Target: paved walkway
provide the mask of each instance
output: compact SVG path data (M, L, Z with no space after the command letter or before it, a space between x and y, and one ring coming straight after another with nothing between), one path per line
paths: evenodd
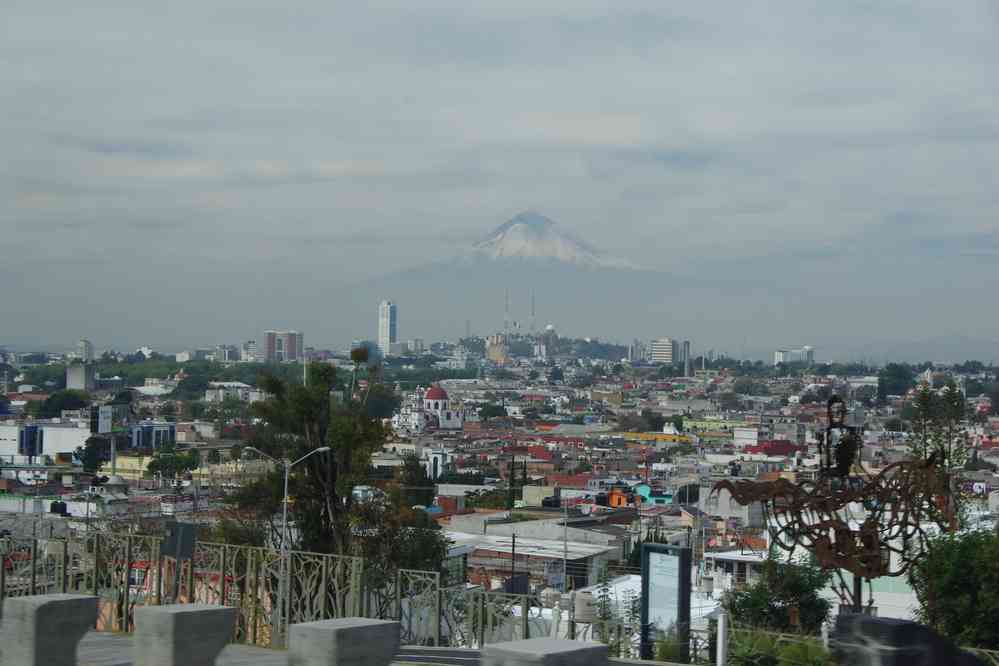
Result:
M99 632L90 632L84 636L78 647L78 666L131 666L133 657L132 648L132 639L131 635ZM222 652L217 662L217 666L287 666L287 652L241 645L229 645Z
M132 666L132 636L127 634L118 634L92 631L85 635L78 647L78 666ZM407 664L440 664L450 666L480 666L480 653L476 650L467 650L402 647L396 665ZM286 651L232 644L223 649L216 666L287 666L288 659Z

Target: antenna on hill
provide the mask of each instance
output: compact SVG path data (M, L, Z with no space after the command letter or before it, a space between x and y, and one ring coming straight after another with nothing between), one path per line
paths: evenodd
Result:
M505 295L505 302L504 325L504 335L509 333L510 318L509 314L510 306L510 299L509 288L507 288Z
M535 293L533 289L531 291L531 302L530 325L530 332L533 336L536 330L536 312Z

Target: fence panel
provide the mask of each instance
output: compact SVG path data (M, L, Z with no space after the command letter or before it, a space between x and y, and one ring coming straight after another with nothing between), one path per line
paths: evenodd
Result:
M439 646L441 626L441 606L440 573L417 570L400 569L397 574L398 605L402 644Z

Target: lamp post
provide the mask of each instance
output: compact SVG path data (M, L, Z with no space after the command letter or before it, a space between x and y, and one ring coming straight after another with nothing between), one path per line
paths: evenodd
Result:
M324 446L316 448L297 459L293 461L287 458L277 459L253 447L247 446L244 450L250 450L284 467L284 474L282 524L281 547L281 577L279 583L279 589L280 607L283 613L286 606L288 594L288 515L289 493L289 478L291 468L314 454L330 451L330 447ZM283 641L285 637L284 623L277 623L279 632Z
M287 553L287 525L289 494L289 481L290 469L314 454L329 451L331 447L325 446L319 447L309 452L303 456L291 462L288 458L277 459L265 453L254 447L249 446L244 449L252 451L284 467L282 526L281 549L282 554Z

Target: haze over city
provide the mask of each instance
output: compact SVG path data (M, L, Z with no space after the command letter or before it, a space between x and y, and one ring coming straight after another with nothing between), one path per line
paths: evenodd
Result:
M677 666L836 666L999 665L999 146L999 0L794 0L684 3L659 0L370 0L366 2L217 0L51 2L4 0L0 18L0 666L239 664L249 666Z
M407 336L458 338L469 320L478 335L501 328L506 287L519 317L525 317L533 288L540 318L571 334L621 341L675 333L736 355L764 357L776 346L811 342L828 355L855 358L993 358L999 327L994 306L999 245L992 174L999 165L999 97L995 81L997 9L989 2L710 4L679 6L653 2L504 3L493 7L443 1L336 6L312 1L282 8L265 3L184 3L152 8L116 3L61 8L58 21L38 2L7 2L0 38L3 162L0 166L0 277L3 281L3 343L23 347L71 346L81 335L127 349L146 344L172 349L250 337L275 326L306 330L314 344L331 346L374 335L376 302L396 299ZM526 209L549 217L565 232L647 273L603 282L606 293L564 287L570 278L539 273L519 285L517 268L495 268L484 281L449 273L406 296L407 271L462 257L503 223Z

